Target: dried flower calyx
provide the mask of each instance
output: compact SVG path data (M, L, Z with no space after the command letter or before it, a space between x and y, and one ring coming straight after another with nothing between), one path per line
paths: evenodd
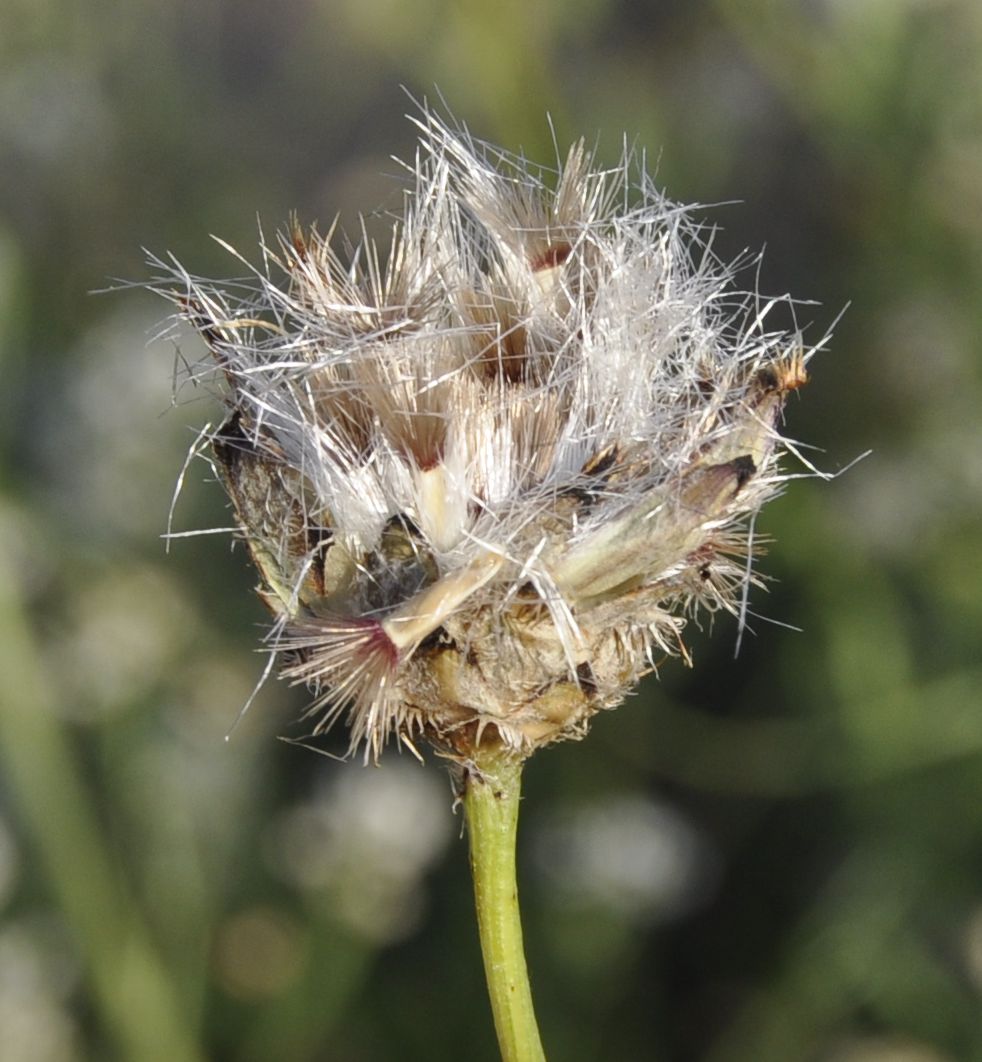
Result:
M262 580L260 592L275 616L270 642L284 654L284 676L312 687L318 731L344 717L353 743L375 756L390 737L411 744L417 734L461 758L480 740L497 740L522 755L547 742L583 734L591 714L619 703L658 653L680 652L684 616L696 606L732 610L749 577L747 521L781 486L779 418L788 393L805 383L807 353L791 335L764 329L769 304L731 290L731 270L712 256L707 235L684 209L666 200L630 156L613 170L599 170L579 143L554 175L479 144L426 113L410 192L385 257L367 240L344 262L327 236L292 225L243 282L217 284L192 277L175 262L161 262L156 286L205 339L224 389L229 418L211 440L213 457Z

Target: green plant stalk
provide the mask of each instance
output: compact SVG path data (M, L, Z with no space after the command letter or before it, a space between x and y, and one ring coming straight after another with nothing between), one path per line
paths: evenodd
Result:
M464 801L479 934L494 1022L503 1062L536 1062L545 1058L535 1017L523 945L516 877L516 839L523 762L497 751L478 756L465 778Z
M24 822L47 872L49 883L78 948L88 967L97 1008L121 1056L131 1062L204 1062L193 1029L189 1029L175 988L134 902L123 885L95 810L93 797L84 784L71 743L54 709L55 692L48 684L39 651L24 612L14 571L0 554L0 762L5 783L19 803Z

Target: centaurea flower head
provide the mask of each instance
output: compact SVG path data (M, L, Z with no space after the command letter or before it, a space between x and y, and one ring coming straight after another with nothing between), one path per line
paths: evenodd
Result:
M315 732L345 719L353 748L375 758L390 737L409 746L421 735L446 754L465 760L480 742L495 742L523 757L550 741L582 736L593 713L617 705L658 656L684 652L681 630L694 607L734 611L751 575L747 529L760 506L781 488L779 421L787 395L806 381L807 352L797 337L765 326L772 303L732 289L732 270L712 255L710 232L658 191L630 151L614 169L599 169L581 141L554 175L492 148L424 113L411 185L385 254L367 238L343 260L333 237L292 223L241 282L215 283L190 276L175 260L160 261L154 283L211 349L208 372L224 381L225 423L209 438L214 466L226 486L274 621L269 637L287 679L310 686Z

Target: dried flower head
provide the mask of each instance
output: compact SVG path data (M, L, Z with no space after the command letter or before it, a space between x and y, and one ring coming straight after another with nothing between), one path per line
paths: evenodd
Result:
M154 286L205 339L224 385L227 420L210 439L212 455L261 578L260 593L276 618L270 636L287 678L313 689L317 732L344 716L355 746L374 757L391 736L410 745L421 734L447 754L463 757L480 741L497 741L523 755L546 743L583 734L593 713L617 705L659 654L681 653L684 617L696 607L733 610L750 576L747 529L753 514L781 488L779 419L787 394L805 383L808 357L796 337L764 328L772 304L732 289L732 270L712 255L709 236L685 209L665 199L629 152L614 170L599 170L580 142L555 175L477 142L426 113L410 191L385 256L367 238L343 261L332 240L294 222L243 281L215 283L193 277L174 261L159 261Z

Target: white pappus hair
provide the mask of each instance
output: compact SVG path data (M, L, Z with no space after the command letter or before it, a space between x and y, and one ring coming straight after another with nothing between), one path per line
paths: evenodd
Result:
M229 493L275 619L271 640L284 656L284 676L313 688L317 730L346 717L353 742L373 758L391 736L410 745L419 733L451 756L465 757L476 741L495 740L523 755L548 742L583 734L593 712L618 704L657 654L682 652L681 631L692 607L733 610L749 579L747 522L781 486L779 422L786 396L806 381L807 351L797 336L767 329L770 302L732 288L732 270L711 253L711 232L660 193L630 152L612 169L599 169L580 141L555 174L491 148L425 112L405 208L384 254L365 238L346 261L335 248L335 228L324 235L293 222L242 281L218 283L193 277L173 259L151 259L157 274L151 283L206 340L212 357L202 372L221 378L228 419L211 439L214 463Z

